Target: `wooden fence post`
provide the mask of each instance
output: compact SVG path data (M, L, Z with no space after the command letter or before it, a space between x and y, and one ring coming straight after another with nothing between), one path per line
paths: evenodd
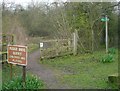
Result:
M2 35L2 63L3 61L3 64L6 59L7 54L6 53L7 49L6 51L7 46L6 41L6 36L4 35Z
M70 52L71 48L71 42L69 37L68 39L68 49Z
M58 42L60 41L56 40L56 56L58 56Z
M15 41L14 40L14 35L10 36L12 37L12 42L11 40L12 43L11 44L13 45Z
M77 53L77 41L78 41L77 37L78 33L76 29L75 32L73 34L73 54L76 55Z

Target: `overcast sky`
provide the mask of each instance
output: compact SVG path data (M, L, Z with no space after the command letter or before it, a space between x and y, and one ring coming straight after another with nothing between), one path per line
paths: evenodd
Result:
M28 3L32 1L37 2L35 1L40 2L47 2L60 1L68 1L66 0L3 0L6 2L14 2L18 4ZM112 1L110 0L70 0L73 1L85 1L83 2L90 1L99 1L97 2L102 1L108 1L106 2ZM2 0L0 0L0 1L4 1ZM111 0L113 1L115 1L115 0ZM120 0L116 0L118 1L120 1Z
M0 0L0 2L5 1L3 2L9 3L14 2L16 4L20 4L24 6L25 6L32 1L32 0ZM33 0L35 2L49 2L47 1L51 2L55 0L53 0Z
M5 2L9 3L10 2L14 2L16 4L20 4L24 6L31 2L31 1L38 2L48 2L61 1L68 1L66 0L4 0ZM115 1L115 0L88 0L90 1L97 1L95 2L99 1L97 2L103 1L107 2L111 1ZM85 1L83 2L89 1L87 0L69 0L71 1L75 2L74 1L78 2L83 1L81 2ZM2 0L0 0L0 2L4 1ZM120 1L120 0L116 0L118 1Z

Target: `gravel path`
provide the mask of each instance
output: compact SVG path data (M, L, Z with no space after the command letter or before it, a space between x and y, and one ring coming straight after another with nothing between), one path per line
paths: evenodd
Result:
M38 50L30 54L29 53L28 60L27 71L32 72L34 74L35 74L43 80L47 86L47 89L68 89L69 87L67 85L60 83L58 79L57 80L58 76L57 78L58 72L56 72L52 69L51 69L48 67L44 65L39 63L40 53L39 48Z

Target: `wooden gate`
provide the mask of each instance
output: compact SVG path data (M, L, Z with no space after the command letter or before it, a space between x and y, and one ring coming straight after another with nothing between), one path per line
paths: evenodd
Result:
M41 59L46 58L52 58L53 57L66 55L74 53L73 52L73 44L72 46L73 42L72 44L72 39L68 38L70 39L60 39L46 40L42 40L40 43L40 57Z
M72 54L76 55L77 53L77 48L78 34L77 30L75 30L75 31L71 37L72 38L64 39L60 39L46 40L42 40L40 43L40 57L41 59L45 58L49 58L53 57L62 56L70 54Z

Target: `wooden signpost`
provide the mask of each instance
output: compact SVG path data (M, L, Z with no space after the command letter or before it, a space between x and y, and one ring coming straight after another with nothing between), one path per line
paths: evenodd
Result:
M106 44L106 53L108 53L108 23L109 19L107 15L100 20L104 22L105 22L106 28L106 40L105 38Z
M27 59L27 46L15 45L8 45L8 61L7 59L8 63L15 64L23 66L23 87L25 87L26 71ZM12 77L12 72L11 75Z

